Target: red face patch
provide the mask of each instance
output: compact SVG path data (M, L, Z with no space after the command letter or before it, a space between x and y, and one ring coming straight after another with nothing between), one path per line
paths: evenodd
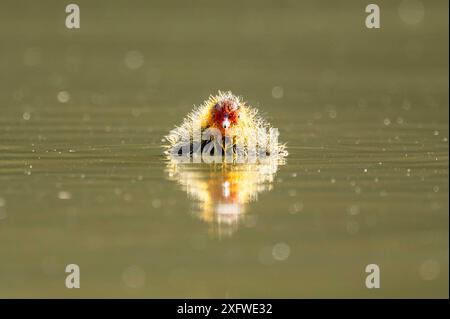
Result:
M237 124L239 119L239 107L235 101L229 100L225 100L217 103L214 107L212 117L213 122L213 126L219 128L223 134L225 130Z

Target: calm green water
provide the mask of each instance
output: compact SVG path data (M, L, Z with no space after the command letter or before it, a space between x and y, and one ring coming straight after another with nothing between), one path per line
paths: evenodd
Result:
M174 4L116 1L81 1L81 30L66 30L64 6L59 2L1 1L0 12L0 297L448 297L449 182L448 1L413 2L381 1L382 29L370 31L364 27L364 6L358 1L280 1L253 1L238 6L224 2L199 1ZM218 90L231 90L259 108L280 132L280 140L287 143L290 154L285 164L273 167L190 165L174 166L162 156L161 138L197 104ZM65 289L65 265L75 263L81 267L81 289ZM381 289L365 288L365 266L374 263L381 268Z

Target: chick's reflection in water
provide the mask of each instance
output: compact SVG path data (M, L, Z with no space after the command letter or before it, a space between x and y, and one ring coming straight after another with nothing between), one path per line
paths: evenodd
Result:
M255 164L228 165L224 164L198 164L180 163L174 158L170 158L166 169L169 179L179 183L193 202L192 213L203 221L209 224L210 235L221 237L231 236L241 225L253 226L257 216L245 214L249 203L257 201L259 193L271 190L273 186L273 181L279 165L284 163L275 159L267 158Z
M274 177L278 166L288 154L285 144L278 142L278 130L258 114L258 110L252 107L240 97L230 92L223 92L219 91L217 95L212 95L199 106L194 108L185 118L181 124L170 131L163 140L166 155L169 161L167 168L170 179L176 180L185 189L189 196L196 204L193 210L202 220L210 224L212 232L221 236L226 234L230 235L244 222L252 225L252 220L246 213L248 204L257 200L260 193L271 189Z

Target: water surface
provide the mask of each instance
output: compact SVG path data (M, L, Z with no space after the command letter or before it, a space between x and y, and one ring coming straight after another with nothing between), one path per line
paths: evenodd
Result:
M366 30L363 24L365 13L359 1L283 2L254 1L238 6L223 2L200 1L196 6L182 2L173 7L163 3L151 5L142 1L130 6L125 2L79 1L82 12L82 29L69 31L64 28L64 7L57 3L44 5L29 1L4 1L0 6L0 198L0 297L448 297L449 207L448 158L448 1L427 2L413 10L398 0L382 4L382 30ZM287 142L289 154L286 163L268 171L254 166L186 165L175 168L162 155L161 138L197 104L218 90L233 90L259 109L280 132L280 141ZM81 267L81 289L65 289L65 268L71 262ZM370 290L365 287L365 266L374 263L381 268L381 289Z

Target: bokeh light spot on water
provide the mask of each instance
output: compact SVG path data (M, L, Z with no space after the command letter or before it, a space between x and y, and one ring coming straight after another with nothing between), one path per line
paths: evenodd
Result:
M406 100L403 100L402 104L402 108L406 111L412 110L411 109L411 103L410 101L405 99Z
M406 24L411 25L415 25L419 23L424 19L425 13L425 9L422 1L418 0L403 0L400 4L398 8L398 13L402 21Z
M275 244L272 249L272 255L275 260L282 261L286 260L290 255L291 250L289 245L285 243L281 242L276 244Z
M138 51L134 50L132 51L128 51L125 56L124 61L126 67L132 70L136 70L142 67L144 63L144 57L142 53Z
M382 190L381 192L380 190L380 196L383 197L384 197L388 196L388 192L386 190Z
M31 113L29 112L25 112L22 114L22 118L27 121L31 119Z
M72 194L70 192L66 191L59 191L58 194L58 198L62 200L67 200L72 198Z
M330 110L328 113L328 114L331 119L335 119L337 117L337 113L336 110Z
M153 199L152 202L152 207L155 208L160 208L162 204L161 200L159 199Z
M427 260L426 260L422 263L421 264L419 268L419 273L420 277L424 280L434 280L439 277L440 271L440 263L434 259L429 259Z
M406 176L409 176L407 177L411 176L411 169L408 168L407 171Z
M360 213L360 209L359 205L353 204L355 205L351 205L348 209L348 213L353 216L358 215Z
M122 276L122 281L126 287L136 289L144 287L144 286L146 282L146 273L141 267L132 265L134 266L130 266L123 271Z
M328 103L325 107L325 111L328 113L328 117L331 119L335 119L337 117L337 113L335 105L329 104Z
M296 214L302 211L304 206L305 205L301 202L297 202L293 204L292 204L289 209L289 213L292 214Z
M280 86L276 86L272 88L272 97L276 99L280 99L283 98L284 94L284 89Z
M70 96L69 92L65 91L61 91L59 92L58 92L57 96L57 100L61 103L65 103L69 102L70 98Z

